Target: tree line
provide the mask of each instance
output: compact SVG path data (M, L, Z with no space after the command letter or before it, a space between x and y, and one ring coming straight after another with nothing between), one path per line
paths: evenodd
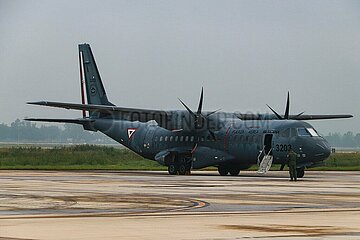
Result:
M0 141L3 142L38 143L42 142L51 143L91 143L89 144L102 143L106 144L109 143L114 143L114 141L102 134L97 132L91 132L83 130L82 126L73 124L53 125L38 125L34 123L27 121L22 121L18 119L8 125L4 124L0 124Z
M0 142L35 142L58 143L102 143L106 144L115 142L108 137L98 132L91 132L83 130L82 126L73 124L55 125L39 125L30 122L17 119L9 125L4 124L0 124ZM350 131L344 134L336 133L330 133L323 137L334 147L347 147L351 148L360 147L360 133L355 134Z
M328 141L331 146L336 147L340 147L359 148L360 146L360 133L358 133L354 134L353 132L349 131L348 132L343 134L337 133L330 133L326 136L323 137Z

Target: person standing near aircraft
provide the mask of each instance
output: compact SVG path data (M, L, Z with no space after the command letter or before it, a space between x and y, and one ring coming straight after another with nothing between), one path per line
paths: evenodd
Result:
M297 181L297 173L296 169L297 155L295 151L291 148L290 149L287 156L288 160L288 164L290 177L290 181Z

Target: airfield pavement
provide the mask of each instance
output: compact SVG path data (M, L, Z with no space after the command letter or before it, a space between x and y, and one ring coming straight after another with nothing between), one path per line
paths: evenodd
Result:
M289 182L287 172L271 172L264 176L259 176L254 172L243 172L237 177L221 177L215 172L195 172L190 176L169 176L166 172L112 171L0 171L0 240L59 239L210 239L305 239L360 239L360 172L306 172L305 177L297 182Z

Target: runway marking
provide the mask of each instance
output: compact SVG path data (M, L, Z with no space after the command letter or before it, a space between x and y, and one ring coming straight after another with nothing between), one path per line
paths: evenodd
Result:
M257 232L276 233L280 233L280 235L270 235L258 237L253 238L282 238L287 237L285 238L292 237L314 237L337 236L359 236L360 232L353 231L355 230L351 228L327 226L316 226L294 225L285 225L274 224L270 225L220 225L219 227L220 229L235 230L243 232L252 231ZM285 233L293 233L291 234L284 234Z
M178 212L185 209L179 209L179 211L174 210L163 210L148 212L135 212L121 213L117 212L103 213L89 213L62 215L45 215L47 214L39 215L32 215L12 216L0 217L0 220L5 219L35 219L72 218L78 218L87 217L91 218L102 217L114 217L118 218L141 217L160 217L158 218L166 217L193 216L204 217L209 216L225 216L238 215L251 216L255 215L278 214L290 214L313 213L322 213L355 212L360 212L360 209L347 209L325 210L308 210L296 211L292 210L286 211L278 211L276 212L272 211L268 211L258 212L260 211L252 212Z
M34 239L22 238L18 238L4 237L0 237L0 240L36 240Z

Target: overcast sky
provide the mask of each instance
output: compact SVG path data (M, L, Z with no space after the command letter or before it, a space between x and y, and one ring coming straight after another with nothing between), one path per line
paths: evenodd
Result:
M284 112L287 90L291 95L291 113L296 114L303 111L309 114L354 114L354 118L350 120L330 120L311 122L321 133L354 131L360 133L360 92L360 1L182 1L32 1L0 0L0 122L10 123L17 118L32 117L81 117L81 112L25 105L26 101L43 100L80 102L77 44L86 42L91 44L109 99L118 106L160 109L183 109L176 97L182 98L191 108L196 109L201 88L204 85L204 108L211 111L220 108L227 111L254 112L269 112L265 104L269 104L280 112Z

